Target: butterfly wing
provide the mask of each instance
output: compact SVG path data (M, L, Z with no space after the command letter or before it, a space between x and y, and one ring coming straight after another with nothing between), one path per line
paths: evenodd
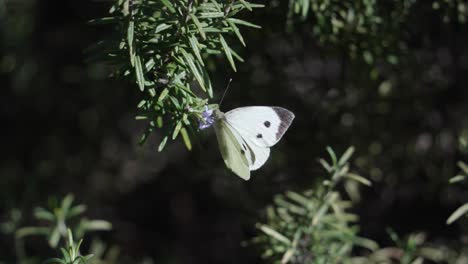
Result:
M259 168L266 162L268 158L271 150L267 147L261 147L254 144L249 140L245 138L243 138L237 130L229 124L230 123L225 122L226 127L232 134L236 140L239 145L240 143L241 154L245 156L250 170L255 170Z
M281 107L255 106L245 107L237 108L225 113L225 118L228 123L237 130L238 133L244 138L250 141L260 147L270 147L274 145L279 141L291 124L295 116L291 111Z
M247 146L242 144L241 138L235 130L222 118L217 120L214 125L220 151L225 163L227 167L244 180L248 180L250 177L250 169L248 157L251 161L252 158L251 153L246 151Z
M263 166L269 157L270 153L270 148L266 147L261 147L255 144L249 143L247 146L252 154L253 154L253 162L249 163L249 168L252 172L252 170L256 170L262 166Z

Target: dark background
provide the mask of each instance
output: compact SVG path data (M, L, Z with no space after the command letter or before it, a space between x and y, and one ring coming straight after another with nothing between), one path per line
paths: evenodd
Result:
M311 22L298 23L290 33L285 30L286 6L270 7L244 15L246 19L263 26L262 30L244 29L247 48L237 48L247 61L238 65L239 73L233 73L224 59L219 59L217 70L211 74L217 96L221 94L229 78L234 79L222 106L223 110L246 105L279 105L294 111L296 119L282 141L273 149L269 162L246 183L225 169L213 131L201 131L192 151L188 152L180 142L170 143L162 154L156 151L160 137L157 133L142 147L137 143L145 125L133 119L140 96L137 85L107 78L108 69L102 64L85 64L85 49L110 33L112 29L104 26L89 26L86 21L106 15L110 3L99 1L46 1L34 0L4 1L0 2L1 35L0 82L2 93L0 100L1 135L0 164L0 219L6 219L10 209L19 208L24 212L25 224L32 224L31 207L46 204L48 197L73 193L78 201L89 205L88 216L113 222L113 231L100 234L105 241L119 246L123 255L139 258L149 255L158 263L251 263L258 261L257 250L239 245L255 235L254 223L263 221L263 208L270 203L273 195L286 190L300 190L313 187L325 174L316 160L326 155L325 146L332 146L339 154L352 144L357 148L352 169L375 182L371 188L362 188L362 200L354 210L360 215L361 235L375 240L384 246L390 244L385 228L390 226L403 236L411 232L424 231L434 243L459 246L466 230L460 223L448 226L444 223L452 211L468 199L462 186L448 185L448 179L458 173L457 160L467 160L457 141L467 130L468 33L466 25L454 22L444 23L438 14L420 9L408 22L404 30L408 51L400 57L400 64L386 68L378 79L370 78L371 67L359 60L350 60L341 46L321 46L310 30ZM7 261L15 261L10 236L2 235L0 239L0 259ZM27 244L28 254L49 257L52 251L33 238ZM381 86L386 79L393 83L389 91Z

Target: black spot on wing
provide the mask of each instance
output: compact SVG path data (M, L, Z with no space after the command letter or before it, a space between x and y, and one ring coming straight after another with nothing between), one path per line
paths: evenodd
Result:
M269 128L271 125L270 121L265 121L264 123L265 127Z
M279 118L280 120L280 124L278 130L276 134L276 139L279 140L289 127L293 120L295 116L292 112L284 108L280 107L273 107L273 109Z
M259 133L259 134L256 135L256 137L260 139L261 137L262 139L263 135Z

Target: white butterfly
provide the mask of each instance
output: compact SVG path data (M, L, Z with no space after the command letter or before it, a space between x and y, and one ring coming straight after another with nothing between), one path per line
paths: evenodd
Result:
M291 111L281 107L257 106L251 106L233 109L225 114L217 109L213 110L207 110L203 115L205 123L199 127L204 128L214 123L215 130L218 141L221 154L227 167L244 180L249 180L250 176L250 172L259 168L264 165L268 158L270 153L270 148L279 141L291 124L295 116Z

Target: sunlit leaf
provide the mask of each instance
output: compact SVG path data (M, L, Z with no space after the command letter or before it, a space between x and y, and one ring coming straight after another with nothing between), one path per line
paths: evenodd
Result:
M168 138L168 136L165 136L161 142L158 148L158 152L161 152L164 148L167 142Z
M145 79L142 67L141 61L139 56L135 56L135 73L138 85L140 89L140 91L143 91L145 87Z
M262 231L266 234L287 245L291 245L291 241L286 237L275 230L265 225L260 225L259 228Z
M219 35L219 39L222 45L227 58L230 63L233 70L236 71L237 71L236 68L235 63L232 57L231 49L230 48L224 39L222 35Z
M184 126L180 131L181 134L185 145L188 150L191 150L192 149L192 145L186 129Z
M353 146L349 147L341 157L338 162L339 167L340 166L342 166L347 162L348 162L349 159L353 154L355 150Z
M373 184L369 180L359 175L352 173L347 173L343 175L345 176L344 177L348 178L363 184L367 186L371 186Z
M465 204L461 206L451 214L449 218L448 218L446 222L447 224L451 224L457 220L461 217L467 214L468 212L468 203L465 203Z
M198 82L203 91L207 91L206 88L204 81L204 79L196 66L192 56L185 51L184 49L180 49L184 58L188 65L195 78Z
M175 13L176 11L173 5L170 0L161 0L162 3L164 3L162 4L166 6L171 13Z

